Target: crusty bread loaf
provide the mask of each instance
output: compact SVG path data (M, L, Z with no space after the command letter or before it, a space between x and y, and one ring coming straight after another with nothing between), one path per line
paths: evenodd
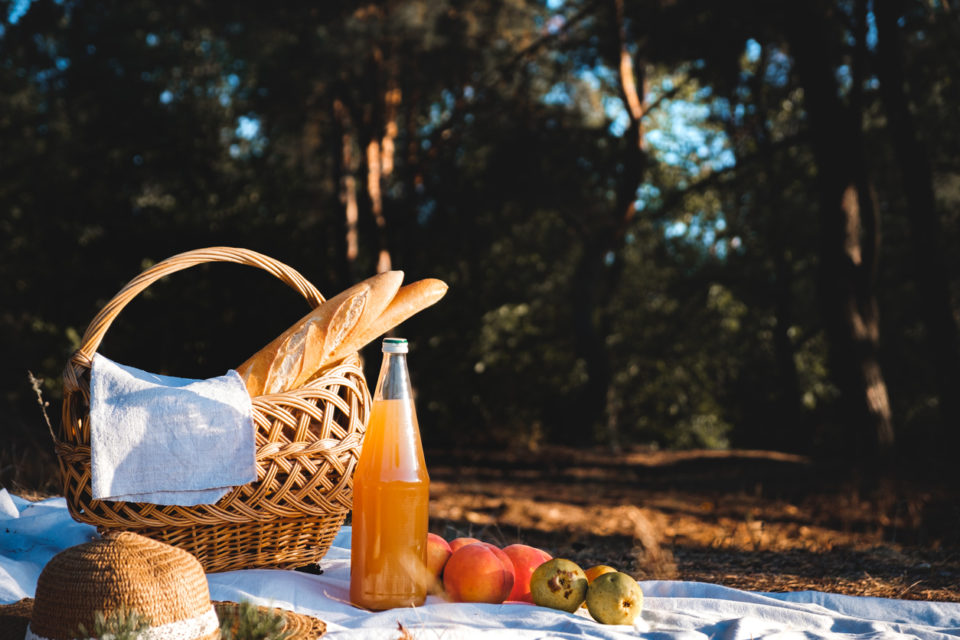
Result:
M275 386L288 381L301 370L305 353L317 353L325 351L328 326L344 327L359 317L359 311L366 303L370 289L369 284L361 283L324 302L255 354L236 369L244 380L249 394L253 397L272 392L267 390L269 385Z
M402 271L392 271L379 274L351 287L320 305L237 368L251 396L282 392L299 386L313 375L315 371L331 360L334 352L364 326L369 324L380 315L392 300L397 292L403 277Z
M444 296L448 287L442 280L428 278L401 287L387 307L369 324L359 323L351 336L340 343L332 352L328 362L334 362L361 348L392 329L420 311L434 304Z

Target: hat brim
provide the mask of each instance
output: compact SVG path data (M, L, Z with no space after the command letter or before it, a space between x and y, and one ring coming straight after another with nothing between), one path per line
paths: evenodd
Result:
M288 640L314 640L324 634L326 630L326 624L321 620L317 618L285 609L273 607L257 606L259 610L281 615L284 619L284 625L281 630ZM218 617L222 620L225 614L235 611L241 606L238 602L214 601L213 604L216 610Z
M25 598L15 603L7 605L0 605L0 640L24 640L25 633L31 618L34 602L32 598Z
M319 619L306 615L280 608L257 606L261 611L271 611L280 615L284 618L284 625L282 629L288 640L315 640L324 634L326 630L326 624ZM30 598L25 598L15 603L7 605L0 605L0 640L23 640L32 615L34 600ZM239 603L222 601L213 602L218 618L223 618L225 614L235 611L240 607Z

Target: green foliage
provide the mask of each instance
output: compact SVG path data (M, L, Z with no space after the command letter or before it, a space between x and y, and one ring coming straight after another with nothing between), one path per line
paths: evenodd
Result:
M268 609L263 609L249 602L243 601L234 609L230 609L221 615L221 639L226 640L284 640L291 635L287 632L283 631L284 621L283 615Z
M77 638L99 638L110 637L116 640L137 640L140 633L147 630L151 625L149 618L144 617L136 611L121 608L106 614L102 611L94 611L94 622L92 628L88 630L83 624L78 625Z
M225 609L220 615L220 631L222 640L284 640L291 635L283 630L285 623L282 614L272 610L259 607L245 600L235 608ZM86 638L99 638L110 637L116 640L136 640L141 632L148 630L151 625L150 620L136 611L122 608L106 614L101 611L94 612L94 624L89 630L82 624L78 626L77 637Z
M830 450L839 419L818 290L821 242L809 120L779 10L765 3L625 3L627 21L617 26L606 2L373 2L360 7L331 3L241 4L132 2L80 3L36 0L14 25L4 18L0 39L0 326L0 408L23 440L49 447L26 377L27 368L45 378L45 395L56 405L59 373L90 320L115 291L146 266L188 248L223 244L258 249L297 268L328 295L373 272L382 246L408 280L435 275L452 285L444 302L405 323L425 443L559 440L672 447L766 446L805 451ZM111 358L149 370L193 377L217 375L241 362L306 312L304 303L267 274L216 264L158 282L123 310L101 347ZM935 432L939 415L909 247L910 228L878 90L872 75L859 96L884 229L880 299L883 357L897 422L903 434ZM928 147L947 247L958 238L957 82L954 21L918 6L904 13L905 63L921 135ZM642 152L636 153L618 77L618 26L648 91ZM378 183L383 197L383 226L373 216L366 149L389 142L395 150ZM847 60L849 3L823 2L816 13ZM359 254L348 259L344 228L345 188L357 184ZM944 267L955 295L960 261L948 252ZM375 378L379 355L370 348L367 377Z

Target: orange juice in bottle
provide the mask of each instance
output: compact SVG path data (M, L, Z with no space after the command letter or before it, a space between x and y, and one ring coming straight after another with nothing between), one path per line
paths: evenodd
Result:
M423 604L426 596L426 540L428 524L429 479L423 454L406 361L407 340L387 337L383 342L383 358L370 417L354 478L354 491L352 525L350 599L355 605L378 610Z

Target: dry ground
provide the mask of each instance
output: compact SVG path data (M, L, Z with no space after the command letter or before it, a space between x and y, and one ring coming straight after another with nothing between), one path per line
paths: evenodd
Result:
M802 457L764 451L611 452L544 447L535 452L427 451L431 480L431 529L449 538L470 535L504 545L520 541L575 560L582 565L610 564L639 578L696 580L756 591L816 590L857 595L960 602L960 494L934 483L920 482L921 471L867 496L837 474ZM57 467L51 448L31 444L6 447L0 454L0 486L34 499L60 492Z
M623 452L545 448L535 452L427 452L431 478L431 529L449 539L463 534L502 544L524 542L573 559L582 565L611 564L639 578L694 580L759 591L815 590L856 595L960 602L960 504L946 488L900 479L867 496L837 478L837 474L800 456L758 451Z

